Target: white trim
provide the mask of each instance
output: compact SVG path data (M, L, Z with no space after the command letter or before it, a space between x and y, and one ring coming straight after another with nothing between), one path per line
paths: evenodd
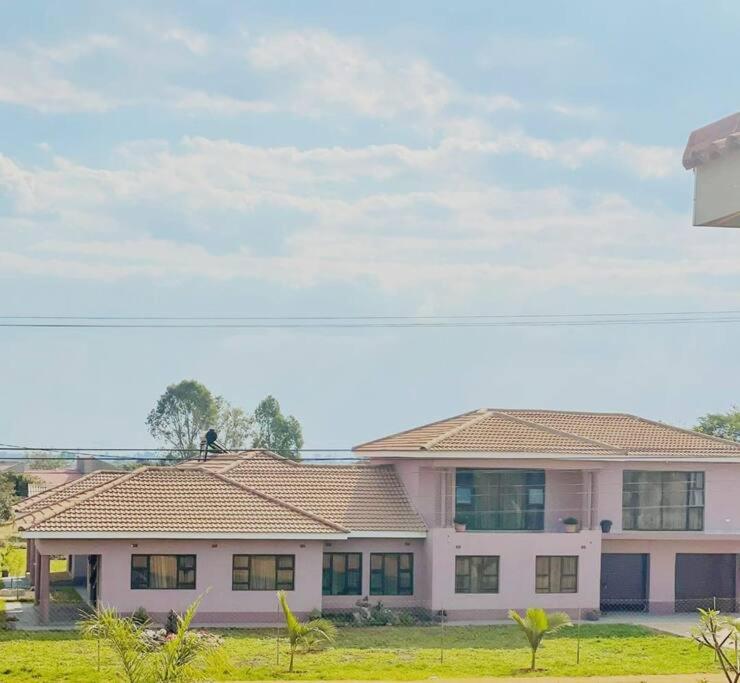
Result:
M390 538L394 539L399 538L427 538L427 531L421 531L356 531L349 534L349 539L360 538Z
M215 533L207 532L203 533L195 532L96 532L72 531L68 532L58 531L21 531L22 536L29 539L94 539L98 540L111 539L127 539L131 540L144 539L193 539L208 540L212 539L261 540L346 540L349 535L340 533Z
M441 460L463 461L469 459L496 460L533 460L573 461L580 462L584 461L605 462L679 462L740 463L740 453L736 456L707 456L689 455L683 456L667 454L663 455L631 455L619 454L604 456L589 454L563 454L522 452L432 451L396 452L375 451L369 454L364 454L369 460L378 459L398 460L403 459L414 459L426 461Z

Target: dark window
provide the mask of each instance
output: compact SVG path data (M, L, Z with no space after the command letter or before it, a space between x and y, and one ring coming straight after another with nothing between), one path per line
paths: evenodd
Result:
M658 530L663 531L688 530L699 531L703 529L704 506L704 472L642 471L623 471L623 530Z
M577 593L578 556L536 556L536 593Z
M465 469L456 469L456 495L455 518L465 522L469 530L544 530L545 476L544 470Z
M131 589L196 589L196 555L140 555L131 555Z
M455 561L455 593L499 593L499 556L456 556Z
M370 558L370 595L413 595L413 553L371 553Z
M323 562L322 591L324 595L361 595L362 567L362 553L324 553Z
M290 591L294 590L295 555L234 555L232 569L232 590L283 590Z

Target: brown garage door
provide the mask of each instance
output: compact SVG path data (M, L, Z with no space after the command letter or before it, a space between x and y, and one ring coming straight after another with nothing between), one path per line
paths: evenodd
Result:
M690 554L676 554L675 579L675 593L676 603L675 608L677 612L694 611L698 608L715 608L724 611L735 611L736 554Z

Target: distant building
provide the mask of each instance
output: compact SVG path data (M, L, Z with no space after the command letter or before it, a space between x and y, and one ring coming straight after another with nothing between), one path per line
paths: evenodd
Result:
M690 135L683 157L684 168L694 170L695 181L693 225L740 228L740 112L693 131Z
M32 496L52 488L75 481L84 475L94 471L112 468L109 464L99 459L85 456L87 457L78 457L71 463L69 467L48 469L38 468L25 469L23 473L30 479L28 487L28 495Z

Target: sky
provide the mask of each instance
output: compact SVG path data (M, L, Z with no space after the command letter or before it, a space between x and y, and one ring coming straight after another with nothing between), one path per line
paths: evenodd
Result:
M226 2L0 2L0 315L160 316L465 315L565 314L740 309L740 231L691 227L693 178L680 164L688 132L737 110L736 47L740 10L736 2L435 2ZM144 418L168 383L195 378L232 403L250 410L269 393L302 422L307 448L347 448L366 440L484 406L623 411L690 427L701 414L729 409L738 400L738 325L400 329L141 330L0 328L0 443L62 447L152 447Z

